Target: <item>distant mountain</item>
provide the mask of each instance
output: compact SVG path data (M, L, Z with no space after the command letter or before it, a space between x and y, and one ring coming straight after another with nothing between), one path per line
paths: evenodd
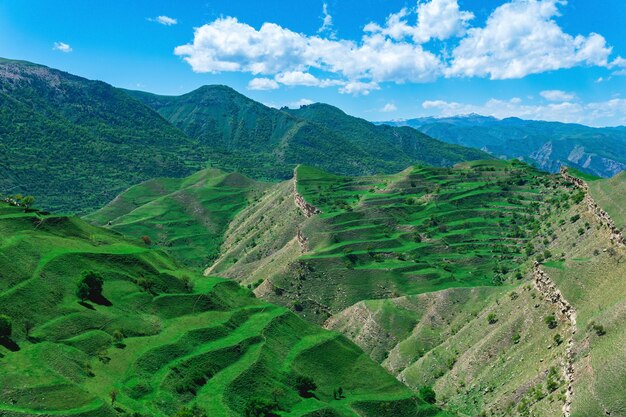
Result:
M316 166L337 173L350 175L395 172L415 163L432 165L447 166L462 161L486 158L484 153L456 146L449 146L411 129L376 126L370 122L350 116L338 109L328 105L315 104L296 110L270 108L252 100L225 86L204 86L190 93L176 97L160 96L143 92L127 91L131 95L157 111L165 118L192 138L211 149L211 164L227 170L239 171L257 178L287 179L291 177L294 166L300 163Z
M524 120L516 118L499 119L472 114L471 115L445 118L420 118L401 121L384 122L384 124L395 126L410 126L433 137L449 143L481 149L497 157L512 158L519 158L551 172L556 172L561 165L572 166L585 172L604 177L610 177L626 169L626 127L606 128L594 128L576 124Z
M191 151L196 147L189 138L155 112L121 91L103 82L89 80L47 67L26 62L0 59L0 186L0 194L26 193L35 195L39 201L38 205L48 209L70 211L89 211L100 206L131 185L157 176L181 176L191 172L191 165L204 158Z

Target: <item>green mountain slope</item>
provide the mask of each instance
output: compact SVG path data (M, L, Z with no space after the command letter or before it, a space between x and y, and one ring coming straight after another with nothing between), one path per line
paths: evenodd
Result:
M203 158L188 138L156 113L121 91L101 82L88 80L46 67L25 62L0 59L0 153L2 157L0 164L0 189L5 194L19 192L36 196L41 206L47 209L86 212L99 207L133 184L158 176L179 176L191 172Z
M447 166L462 161L489 157L482 152L452 145L446 145L414 130L378 127L361 119L349 116L337 109L327 105L306 106L299 110L273 109L256 102L225 86L206 86L181 96L168 97L133 91L127 92L156 110L164 117L187 134L212 150L211 164L229 171L237 171L258 178L289 178L296 164L305 164L315 166L340 174L370 174L378 172L391 173L403 169L412 164L419 163Z
M236 214L256 198L260 196L269 184L254 181L238 174L228 174L215 169L207 169L182 179L154 179L130 188L102 209L83 218L91 223L109 228L130 237L138 238L147 236L150 244L159 245L177 259L190 266L201 268L205 267L217 256L225 229Z
M324 331L303 321L286 309L254 299L251 294L231 281L197 276L180 268L163 253L121 238L118 234L88 224L76 218L42 215L0 203L0 313L12 320L13 334L0 337L0 414L10 417L41 415L72 416L172 416L185 407L196 407L208 416L241 416L251 411L256 399L266 400L282 416L443 416L436 408L413 398L412 393L371 360L357 347L338 334ZM76 294L84 270L103 278L101 295L92 284L83 303ZM316 387L297 382L299 376L311 377ZM332 391L343 387L344 398L334 400Z
M394 126L411 126L426 134L445 142L484 150L497 157L520 158L542 169L556 173L562 164L571 166L591 174L610 178L626 168L626 131L622 128L594 128L577 124L523 120L516 118L499 119L474 115L456 117L411 119L406 121L385 123Z
M303 251L296 251L281 268L274 262L275 274L254 273L242 263L254 262L255 256L248 260L246 247L233 248L231 241L254 240L259 253L277 240L264 231L275 227L270 223L256 229L256 236L240 229L229 229L221 259L210 269L211 273L233 277L252 283L260 279L269 281L261 288L268 291L267 298L288 305L296 305L319 321L361 300L385 298L436 291L447 288L497 285L517 271L519 262L525 257L525 246L540 226L539 217L544 210L549 210L546 195L552 194L551 181L548 176L518 162L486 161L463 164L451 169L415 167L394 175L366 177L342 177L304 166L297 169L297 192L322 212L299 223ZM296 238L296 229L291 227L284 230L292 240ZM241 214L250 217L254 216L252 207ZM239 239L232 238L229 233L236 233ZM299 210L292 204L291 211ZM287 198L294 200L293 192Z
M622 349L625 321L622 313L626 296L620 277L624 275L624 248L611 241L609 228L588 208L583 192L561 177L545 174L518 162L491 161L462 164L452 169L416 167L395 175L366 177L342 177L304 166L297 170L296 182L286 182L241 212L228 227L221 255L207 273L224 275L252 286L260 297L288 306L307 319L343 333L411 388L433 385L440 405L460 415L525 416L548 416L563 415L580 417L605 414L625 416ZM590 189L603 189L603 197L615 196L606 208L617 207L623 177L591 182ZM552 287L535 280L539 270L546 274ZM293 204L299 193L306 203ZM615 222L622 225L623 217L616 213Z

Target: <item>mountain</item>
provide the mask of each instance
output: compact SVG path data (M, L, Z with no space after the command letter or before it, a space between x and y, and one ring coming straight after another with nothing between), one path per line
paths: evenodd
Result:
M250 99L225 86L204 86L190 93L176 97L161 96L141 92L127 91L131 95L157 111L165 118L192 138L211 149L211 164L229 171L238 171L256 178L285 179L291 177L294 167L298 164L313 165L336 173L354 175L395 172L415 163L449 166L461 161L485 158L487 154L458 146L449 146L413 130L375 126L367 121L350 116L332 106L319 104L306 106L299 110L276 109L265 106Z
M383 123L394 126L409 126L440 140L454 144L481 149L497 157L506 158L519 158L547 171L557 172L561 165L567 165L591 174L603 177L611 177L626 168L626 131L623 127L609 128L594 128L576 124L524 120L517 118L498 119L471 114L473 115L442 118L422 118Z
M254 416L271 415L351 417L451 416L422 401L343 336L307 323L285 308L255 299L250 292L227 280L200 276L177 265L164 253L73 217L46 215L2 202L0 208L0 324L0 414L10 417L44 415L98 417L132 416L159 417L182 416ZM89 282L85 295L76 294L81 282ZM12 332L6 332L6 322L12 323ZM339 399L335 391L341 386L343 396Z
M191 173L204 157L194 152L194 143L155 112L118 89L100 81L92 81L43 66L25 62L0 59L0 68L0 190L4 193L22 193L35 195L42 207L53 210L86 212L99 207L133 184L158 176L180 176Z
M446 165L487 156L482 152L442 143L417 132L407 129L379 128L334 109L341 123L333 127L309 110L305 118L260 104L225 86L207 86L179 97L167 97L115 88L103 82L90 80L29 62L0 59L0 193L5 194L31 194L37 198L39 206L49 210L85 214L101 207L128 187L156 177L181 178L208 166L246 174L258 179L287 179L297 164L304 163L344 174L366 174L397 171L415 163ZM355 137L352 129L367 133L363 138Z

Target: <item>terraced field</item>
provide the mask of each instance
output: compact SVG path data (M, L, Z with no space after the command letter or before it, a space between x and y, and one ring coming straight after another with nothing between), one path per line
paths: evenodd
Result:
M232 281L199 276L178 266L167 254L75 218L45 215L0 203L0 314L10 317L13 331L10 337L0 338L0 416L163 416L184 415L185 408L195 409L194 415L221 416L259 415L264 406L281 416L445 416L434 406L424 403L346 338L303 321L287 309L258 300ZM77 290L86 270L103 278L102 294L79 297ZM302 377L308 377L314 384L302 389ZM333 392L341 386L345 397L336 399Z
M231 255L238 260L231 265L224 261L211 271L248 281L269 278L256 293L261 292L269 299L301 310L315 321L322 322L329 316L362 300L383 299L460 287L498 286L520 272L520 261L526 257L526 247L534 231L539 229L539 218L559 179L539 172L519 162L487 161L459 165L451 169L415 167L395 175L367 177L341 177L308 167L298 167L297 172L297 191L308 202L319 209L322 213L302 221L298 226L307 248L288 259L269 276L241 276L236 272L245 270L245 257ZM264 246L263 239L258 238L257 246Z
M213 261L219 251L224 231L234 216L262 193L270 184L255 181L238 174L228 173L215 169L207 169L182 179L168 178L154 179L132 187L120 195L105 207L85 217L86 220L96 225L109 228L130 237L148 239L148 243L160 246L177 259L189 266L203 268Z

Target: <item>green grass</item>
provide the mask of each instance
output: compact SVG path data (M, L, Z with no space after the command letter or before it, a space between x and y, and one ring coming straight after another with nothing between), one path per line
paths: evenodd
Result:
M340 416L394 416L393 410L403 409L410 415L437 415L438 409L412 401L413 394L351 342L338 334L325 331L299 318L287 309L258 300L234 282L219 278L203 277L181 267L164 252L75 218L28 213L0 203L0 313L12 317L14 330L11 338L18 350L5 341L0 344L0 414L14 416L46 415L111 417L120 415L171 416L183 407L196 405L212 416L241 416L251 398L276 399L282 410L279 415L304 416L319 409ZM104 278L103 296L109 303L79 302L75 294L82 271L93 270ZM299 374L310 376L317 383L316 398L306 399L298 396L294 377ZM333 400L332 390L343 386L346 399ZM111 407L109 395L114 389L118 392L116 404ZM119 347L113 337L120 332L124 335Z
M207 169L182 179L154 179L130 188L100 210L83 218L94 224L106 227L138 240L141 236L147 236L150 240L150 245L157 245L188 266L203 269L217 257L225 230L235 215L261 194L270 184L254 181L238 174L228 174L216 169Z
M516 272L524 255L524 248L540 225L539 218L547 209L546 197L555 194L551 185L559 178L544 174L522 163L502 161L479 161L460 164L453 168L414 167L397 174L366 177L346 177L328 173L313 167L301 166L296 170L298 191L308 202L322 210L321 214L302 223L302 231L309 241L309 249L269 277L258 275L284 290L283 298L266 294L268 298L290 306L295 302L303 306L303 314L315 321L325 321L325 311L337 312L359 301L410 295L461 287L496 286ZM248 261L239 260L228 274L238 276L236 268Z

